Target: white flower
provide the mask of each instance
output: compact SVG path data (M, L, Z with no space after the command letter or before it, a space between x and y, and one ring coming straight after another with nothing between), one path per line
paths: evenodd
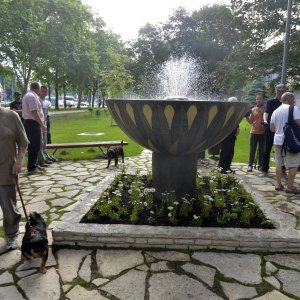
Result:
M143 203L146 208L147 206L147 202L145 202Z
M212 197L209 195L204 195L204 198L208 200L209 201L213 202L214 201L213 197Z
M151 209L150 214L154 214L154 210L153 212Z
M172 206L168 206L167 209L169 210L173 210L173 207Z
M173 215L170 213L168 213L168 217L171 217Z
M132 193L132 189L129 189L128 192L130 195Z
M175 200L174 205L178 205L179 203L180 202L176 201Z
M199 219L199 216L195 215L193 215L193 217L195 220Z

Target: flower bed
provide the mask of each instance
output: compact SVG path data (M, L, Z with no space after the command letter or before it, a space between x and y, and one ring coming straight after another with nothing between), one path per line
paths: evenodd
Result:
M180 199L176 199L174 193L165 193L161 199L156 199L154 195L155 190L152 184L152 174L140 175L138 171L135 175L127 175L124 169L121 174L117 176L110 186L100 197L88 213L82 218L81 223L116 224L133 224L142 225L177 226L224 227L255 228L262 228L273 229L274 227L271 221L267 219L252 198L251 194L247 193L240 182L234 177L230 175L223 175L218 170L213 171L210 177L197 175L196 182L196 188L192 196L187 195Z

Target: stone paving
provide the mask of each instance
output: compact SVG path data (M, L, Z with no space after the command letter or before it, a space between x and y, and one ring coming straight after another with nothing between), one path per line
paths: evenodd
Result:
M47 274L38 273L39 259L34 260L30 263L21 261L21 250L5 251L5 239L0 238L0 300L37 299L71 299L152 299L258 299L262 300L300 299L300 254L284 253L269 254L257 253L245 253L206 251L176 251L104 249L52 249L51 226L52 221L59 220L63 214L73 209L76 203L88 195L98 183L108 175L120 172L113 167L106 169L106 160L96 161L61 162L53 164L41 175L28 176L20 174L21 189L29 212L35 210L42 213L48 224L48 235L50 243L50 253L47 265ZM272 169L268 178L262 177L256 170L251 174L246 174L246 165L234 163L233 168L240 174L246 177L275 207L296 217L300 215L300 197L287 195L283 192L275 192L273 184L275 171ZM151 167L151 157L149 151L145 151L137 158L126 158L127 170L134 172L137 168L144 170ZM204 166L200 166L201 173L207 173L214 162L210 161ZM300 178L297 174L296 183L300 187ZM21 233L24 233L24 221L21 225ZM0 224L2 224L2 214L0 210Z

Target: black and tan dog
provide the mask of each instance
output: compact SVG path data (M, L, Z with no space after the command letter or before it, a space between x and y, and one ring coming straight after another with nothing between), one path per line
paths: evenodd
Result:
M41 258L40 272L46 273L46 264L48 257L48 253L49 249L47 236L46 225L45 221L39 213L35 212L31 212L29 217L30 219L30 226L27 221L25 228L25 234L23 238L21 247L22 255L26 260L31 260L34 258Z
M116 146L108 150L106 154L107 155L108 163L106 168L109 168L110 164L112 159L114 159L116 168L118 164L118 161L119 155L122 159L122 163L124 163L124 156L123 143L123 139L120 146Z

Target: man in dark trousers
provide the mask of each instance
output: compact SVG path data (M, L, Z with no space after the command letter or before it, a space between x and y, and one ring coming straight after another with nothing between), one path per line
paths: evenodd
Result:
M28 147L28 162L27 164L28 174L33 174L37 172L38 168L37 163L38 153L40 149L41 137L41 129L45 131L48 130L44 123L44 117L40 100L38 95L40 91L40 85L37 81L30 84L30 90L24 96L22 100L22 117L24 118L24 122L23 122L26 133L30 143Z
M274 141L274 132L271 131L269 126L272 114L282 103L281 102L281 97L285 92L287 87L283 84L278 84L275 88L276 95L275 98L268 100L265 106L263 117L264 122L263 120L262 126L265 127L264 140L265 143L264 148L263 158L262 169L263 176L267 176L268 175L269 167L270 155Z
M221 147L220 156L218 167L221 169L221 173L226 174L234 173L236 171L234 171L230 168L234 155L234 148L236 140L237 135L238 135L240 130L238 125L238 127L233 130L220 144ZM227 100L230 102L236 102L238 98L234 97L231 97Z

